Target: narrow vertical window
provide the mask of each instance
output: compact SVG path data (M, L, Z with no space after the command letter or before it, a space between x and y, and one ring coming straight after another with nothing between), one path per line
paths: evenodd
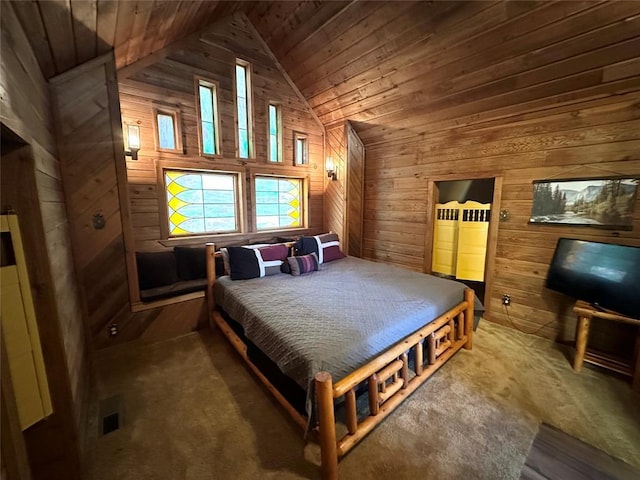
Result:
M270 103L268 108L269 112L269 162L282 162L282 139L281 116L281 109L280 105Z
M159 112L157 114L158 142L159 148L174 150L175 148L175 129L173 116Z
M299 133L294 133L294 161L295 165L303 165L308 164L308 140L306 135Z
M201 154L206 155L220 155L217 101L217 95L216 84L205 80L199 79L198 85L200 132Z
M156 149L160 151L167 151L171 152L182 153L182 145L179 108L164 105L160 107L154 107L154 113L155 119L154 126L156 145Z
M237 114L238 153L239 158L249 158L251 151L251 115L250 92L250 78L248 64L239 60L236 62L236 92Z

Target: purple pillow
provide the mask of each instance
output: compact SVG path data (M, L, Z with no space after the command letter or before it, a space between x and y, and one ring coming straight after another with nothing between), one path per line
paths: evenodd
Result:
M287 261L290 267L291 275L295 276L299 276L303 274L318 270L318 259L315 253L310 254L301 256L288 257Z

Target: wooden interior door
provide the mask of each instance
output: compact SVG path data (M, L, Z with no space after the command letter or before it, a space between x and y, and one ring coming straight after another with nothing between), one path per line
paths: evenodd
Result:
M482 282L484 279L489 223L491 205L469 201L461 206L460 217L458 224L458 237L456 271L455 275L457 279Z

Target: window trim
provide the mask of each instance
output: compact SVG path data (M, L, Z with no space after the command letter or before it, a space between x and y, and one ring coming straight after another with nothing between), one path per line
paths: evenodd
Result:
M300 170L292 168L272 170L267 168L251 168L250 173L251 205L252 205L251 220L252 232L256 233L281 232L288 232L298 230L305 230L309 228L309 206L310 176L301 174ZM257 228L256 198L255 181L256 177L269 177L300 180L302 185L301 192L301 225L293 227L284 227L268 230L266 229L262 230Z
M237 57L234 65L233 78L234 112L235 130L235 143L236 147L235 154L236 158L243 160L248 160L255 159L254 134L253 90L252 85L252 79L253 73L251 63ZM245 68L246 75L247 103L247 121L248 153L247 157L240 157L240 146L239 129L238 106L237 77L236 70L237 65Z
M221 128L218 104L218 93L220 90L219 82L212 80L208 78L196 75L194 78L194 84L196 103L197 127L197 131L199 147L199 154L203 157L211 157L218 158L223 156L221 137ZM215 138L214 146L215 150L213 154L204 152L202 127L202 122L200 102L200 91L199 89L201 85L212 89L213 97L214 132Z
M305 133L301 132L293 131L293 162L295 167L305 167L310 165L309 152L309 135ZM297 144L298 140L304 140L304 145L303 158L304 162L298 162L297 151Z
M155 150L159 152L177 153L182 154L184 153L182 141L182 135L181 122L180 109L179 107L156 104L153 107L153 120L154 140ZM159 114L167 115L173 117L175 149L163 148L160 147L158 122L157 118Z
M282 104L274 101L269 101L267 105L267 163L275 165L278 164L283 164L284 160L283 149L283 133L282 110ZM273 106L276 110L276 141L277 149L276 156L277 160L271 160L271 144L270 139L271 135L270 126L270 108Z
M208 168L204 165L195 165L191 162L176 162L158 161L156 164L156 186L158 193L158 199L160 222L160 241L183 239L190 239L196 237L214 237L228 235L238 235L247 233L246 211L247 213L245 185L245 170L241 167L225 166L215 169ZM215 174L232 174L236 176L236 213L238 230L234 231L218 232L204 232L185 235L172 235L169 230L169 222L167 206L167 202L165 178L164 170L171 170Z

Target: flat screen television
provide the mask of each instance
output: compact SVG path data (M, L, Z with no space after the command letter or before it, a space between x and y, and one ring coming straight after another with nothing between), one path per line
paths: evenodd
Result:
M559 238L548 273L546 283L546 287L592 304L595 308L608 309L635 318L640 318L640 247L627 246L565 238Z

